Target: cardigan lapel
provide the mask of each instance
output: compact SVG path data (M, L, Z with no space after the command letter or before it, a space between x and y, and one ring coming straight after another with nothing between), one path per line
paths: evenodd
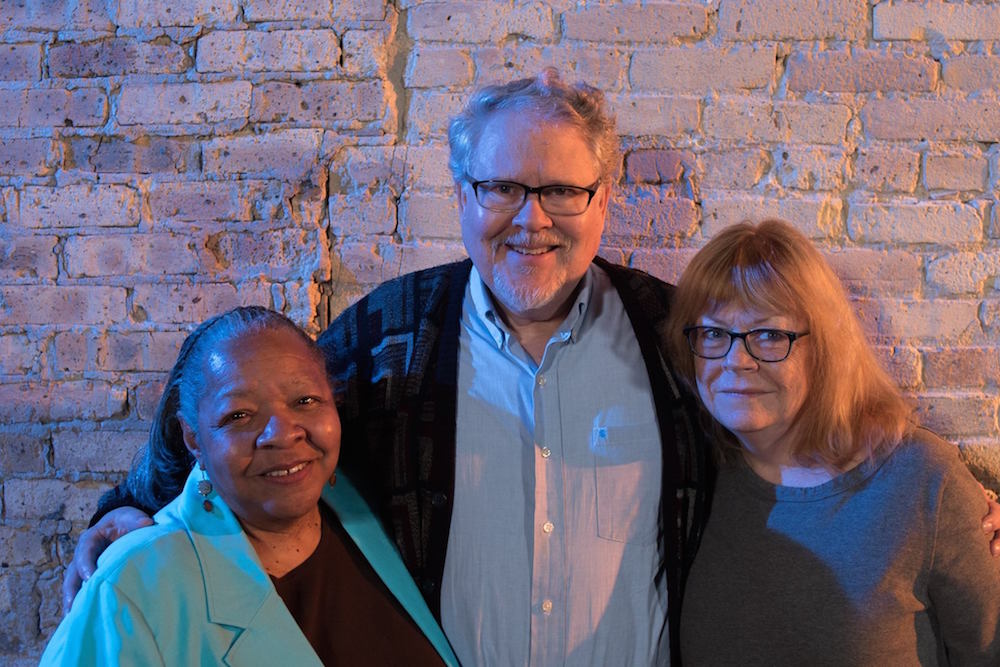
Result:
M447 665L459 665L449 643L404 564L398 551L385 532L382 526L346 475L341 472L334 487L326 486L322 497L334 511L344 528L383 582L413 619Z

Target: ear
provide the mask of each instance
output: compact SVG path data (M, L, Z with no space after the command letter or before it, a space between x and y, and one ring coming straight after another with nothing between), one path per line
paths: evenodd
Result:
M184 443L187 448L196 459L201 460L201 451L198 445L195 431L187 424L185 420L178 418L182 431Z
M594 198L598 200L596 203L601 208L602 215L606 215L608 207L612 194L612 185L609 183L602 183Z
M464 181L454 181L454 191L459 213L462 213L467 203L467 193L463 187Z

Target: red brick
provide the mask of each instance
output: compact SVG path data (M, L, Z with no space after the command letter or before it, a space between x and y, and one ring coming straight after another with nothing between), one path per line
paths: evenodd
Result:
M32 324L47 325L70 324L105 324L111 322L122 322L125 318L125 308L126 292L124 288L100 286L54 286L38 285L29 290L22 286L0 286L0 325L15 325Z
M133 332L121 331L101 332L93 338L95 353L95 365L98 370L111 371L151 371L168 372L173 365L186 333L174 331Z
M93 236L75 236L67 239L64 249L67 276L74 278L105 276L151 276L198 273L200 264L194 243L190 237L163 233L149 234L133 234L124 235L116 234Z
M114 38L85 43L71 42L53 45L49 50L48 63L50 76L67 78L84 77L119 76L131 74L176 73L182 72L190 66L189 59L182 46L173 42L145 42L129 38Z
M879 92L898 89L910 93L932 91L937 83L937 64L931 58L890 52L872 51L855 48L818 52L797 52L789 58L787 66L787 84L789 90L800 92L814 91L835 92Z
M55 170L57 156L55 143L49 138L32 138L28 139L12 138L0 138L0 175L7 176L43 176L51 174Z
M89 481L72 483L51 479L27 480L16 479L6 481L4 488L4 503L8 517L28 520L51 519L64 519L72 521L87 521L91 516L101 494L109 489L109 484Z
M945 86L963 91L992 90L1000 89L1000 57L991 55L973 54L951 55L942 61L942 75Z
M965 394L934 395L925 392L917 397L917 417L922 424L947 437L963 435L982 435L995 432L997 428L997 409L998 401L995 396L985 396L973 393Z
M776 152L778 156L776 167L776 176L783 187L805 190L828 191L832 190L839 191L843 189L846 179L848 163L848 156L842 148L803 146L788 146Z
M118 122L124 125L199 123L217 123L230 120L246 119L249 112L252 86L247 80L215 83L143 84L126 84L122 86L117 116Z
M445 239L450 240L461 240L461 233L457 205L453 195L413 192L401 199L399 206L400 231L405 240Z
M842 104L825 104L813 102L780 102L775 104L776 122L786 140L798 143L830 144L840 146L844 144L848 124L853 116L851 108Z
M135 416L142 421L151 422L154 416L164 389L164 381L158 381L144 382L139 383L135 390L136 401L135 408Z
M200 166L199 144L191 138L175 138L144 135L133 140L116 137L104 137L97 139L87 137L75 138L69 142L66 159L66 168L73 169L90 170L101 173L149 174L154 173L182 173L196 171Z
M452 190L454 183L452 175L448 164L449 152L445 143L428 143L420 146L409 146L405 152L405 174L407 186L421 189ZM359 178L355 175L355 183L361 187L370 182ZM352 168L352 173L358 171Z
M940 189L947 190L966 190L977 191L986 189L989 176L989 167L988 160L979 153L961 154L937 154L927 153L924 159L924 186L930 190Z
M727 40L755 41L760 40L855 40L864 38L867 33L867 0L797 0L793 3L786 0L722 0L719 6L718 30L720 35Z
M264 286L251 284L240 285L239 289L232 285L223 283L167 284L136 284L133 299L133 316L140 321L150 321L159 324L180 324L199 323L207 318L240 305L267 305L271 302L269 292Z
M690 248L673 249L669 248L660 249L644 248L636 248L631 254L630 266L647 272L661 279L673 284L677 283L684 269L697 250Z
M205 142L203 150L204 173L213 176L224 176L240 174L250 174L285 180L294 180L304 178L317 163L322 131L310 129L277 130L264 135L244 135L221 138Z
M859 202L853 202L850 206L848 225L850 236L855 242L872 243L928 243L949 244L977 242L982 239L982 221L976 209L972 206L956 202L926 202L891 204Z
M995 99L976 98L972 99L911 99L894 97L883 99L873 99L867 102L861 114L866 134L872 138L888 140L901 140L966 141L993 142L1000 141L1000 106Z
M739 140L757 143L769 143L779 141L781 137L775 114L774 106L771 102L753 98L737 97L723 97L713 100L706 106L703 119L704 133L718 140Z
M380 81L360 83L324 81L319 82L295 84L283 82L268 82L254 86L249 120L256 122L308 123L319 124L327 128L358 130L365 129L374 123L375 128L379 127L378 121L385 119L395 128L394 93ZM383 118L388 110L390 117Z
M685 171L690 169L694 159L692 153L665 149L638 149L630 152L625 158L626 181L637 183L666 183L679 182Z
M341 39L341 54L342 70L345 75L351 77L378 78L383 79L388 76L387 69L392 58L394 45L391 40L395 34L389 29L370 30L350 29L344 32Z
M4 27L15 26L22 30L60 31L79 30L108 31L113 29L106 4L103 0L81 0L73 2L62 0L24 0L0 2L0 26Z
M896 2L891 4L879 3L873 9L873 37L879 40L994 40L1000 32L1000 7L987 4L970 5L951 2L926 3L922 2Z
M30 530L18 529L11 526L0 526L0 561L5 569L12 566L29 565L36 567L47 560L49 556L49 550L46 543L52 538L36 530ZM5 605L7 609L12 609L14 605Z
M16 384L0 384L0 405L4 405L10 422L28 423L58 421L107 419L122 415L127 408L126 388L106 382L86 380L82 381L50 382L24 382Z
M63 373L72 374L80 371L95 370L94 358L93 333L80 330L58 331L54 337L53 346L55 355L53 363L57 374Z
M995 388L1000 386L1000 347L959 347L950 349L924 349L923 355L924 382L929 388L952 389L983 389L989 387Z
M404 81L407 88L447 87L460 89L469 86L472 82L475 67L467 49L459 49L452 47L440 47L426 46L417 44L409 56Z
M406 141L412 144L424 143L428 139L441 139L446 137L447 129L450 118L462 110L468 100L468 95L464 93L445 93L427 90L415 89L410 93L410 103L407 114L407 128Z
M58 238L49 236L0 236L0 281L8 282L35 281L52 281L58 276L55 250Z
M952 344L962 341L968 342L970 336L980 329L977 313L978 304L974 301L937 299L932 301L894 300L881 300L878 304L878 313L877 334L896 340L936 340L943 345Z
M700 113L700 103L697 98L687 97L638 96L613 95L608 98L609 105L617 116L617 129L620 135L633 136L651 135L672 138L688 137L698 129Z
M146 0L118 0L117 25L121 28L182 26L210 27L219 24L228 24L237 21L240 8L238 0L174 0L168 3L151 3Z
M103 125L107 117L108 103L105 92L96 88L82 88L73 90L51 89L0 90L0 127L24 127L31 128L56 126L79 127Z
M728 148L707 151L701 155L699 184L703 188L737 190L751 190L769 173L772 162L770 153L760 148Z
M528 78L536 76L547 67L557 67L567 81L574 82L581 81L607 92L621 90L628 70L629 54L613 45L607 46L592 44L582 50L561 48L557 45L529 48L527 44L521 42L493 48L489 47L477 48L474 52L475 69L477 81L486 82L506 81L515 78Z
M24 44L6 44L0 45L0 70L3 74L3 81L38 81L41 76L41 65L42 49L40 44L26 43Z
M468 43L501 41L509 35L515 34L545 42L555 35L555 25L551 9L541 4L519 5L512 7L495 3L469 2L433 2L418 4L410 7L407 13L407 32L416 42L441 41Z
M27 474L40 474L45 472L46 468L47 455L49 448L49 437L33 433L28 429L21 429L15 432L0 432L0 478L7 479L14 475ZM0 409L0 421L7 423L7 417L14 406L3 405Z
M709 19L708 8L692 3L669 2L663 3L639 5L593 6L580 7L563 13L563 36L568 39L604 42L671 42L679 38L693 38L705 36L709 29Z
M920 153L908 148L892 146L876 146L872 147L859 148L855 166L855 176L854 181L865 189L878 192L894 191L911 193L916 189L920 164Z
M610 203L604 235L609 244L613 245L624 240L655 242L660 244L667 240L690 236L696 229L698 222L698 213L695 203L691 199L673 196L668 189L648 186L638 186L625 189Z
M653 51L637 51L632 58L629 75L634 90L649 90L657 92L716 92L765 88L776 74L775 46L752 46L739 44L720 48L709 47L704 45L660 48Z
M1000 274L1000 254L995 251L974 253L970 252L950 252L936 257L928 264L927 275L928 283L949 294L979 294L990 281Z
M384 251L386 255L386 264L393 269L391 277L434 266L463 259L467 256L461 243L446 243L436 242L411 245L399 245L387 246Z
M34 369L37 361L42 354L43 341L37 341L21 333L0 334L0 375L11 375L22 376L26 375Z
M331 5L330 0L324 0L320 2L316 0L246 0L243 9L245 21L253 23L267 21L290 21L317 20L327 22L332 19ZM354 4L350 2L338 2L334 4Z
M846 289L853 293L867 295L871 294L878 295L916 296L922 284L922 262L920 257L903 250L868 248L845 248L824 252L828 261L843 283Z
M78 184L59 187L28 186L20 195L19 219L22 226L49 229L53 227L63 228L82 227L133 227L138 224L140 213L139 209L140 203L137 193L133 188L123 185Z
M222 233L212 236L206 245L216 261L217 266L213 268L213 275L232 280L258 276L264 276L275 281L285 281L297 278L308 278L325 265L327 252L325 235L318 230L306 230L292 228L251 233Z
M149 205L152 218L158 221L173 219L184 221L233 220L240 221L249 221L252 217L249 197L242 197L243 191L239 182L160 182L153 185L149 193Z
M393 234L396 230L396 210L395 197L390 193L383 191L377 191L373 193L364 192L348 195L333 194L329 200L329 215L331 232L340 238L354 238L364 236Z
M393 6L383 0L339 0L333 3L333 21L347 21L351 22L364 21L380 21L393 19L391 10ZM278 2L281 7L287 0L264 0L268 2Z
M199 39L197 47L197 71L202 72L224 72L228 74L247 72L280 71L284 72L337 71L341 54L338 37L333 30L279 30L274 32L251 31L219 31L207 33Z
M772 196L752 195L743 193L721 194L706 194L702 200L703 235L709 239L724 228L745 220L756 221L774 217L788 221L809 237L816 239L824 239L839 233L843 203L840 198L828 195L815 195L777 198Z
M128 470L132 459L136 452L146 444L149 436L148 430L84 431L72 430L60 430L53 434L54 465L57 471L68 472L84 471L89 472L124 472Z
M875 346L874 351L882 366L899 387L906 389L913 389L918 387L920 383L920 354L911 347L895 347Z

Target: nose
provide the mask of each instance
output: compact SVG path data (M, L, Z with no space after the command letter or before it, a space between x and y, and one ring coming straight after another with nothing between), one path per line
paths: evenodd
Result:
M552 219L541 209L540 193L531 193L527 197L524 203L515 216L513 220L514 224L528 231L537 231L552 226Z
M257 448L264 448L287 447L305 436L305 431L292 412L279 410L272 413L269 417L263 429L257 439Z
M746 338L738 339L734 338L729 350L723 360L724 367L728 369L737 369L756 368L758 364L757 360L749 354Z

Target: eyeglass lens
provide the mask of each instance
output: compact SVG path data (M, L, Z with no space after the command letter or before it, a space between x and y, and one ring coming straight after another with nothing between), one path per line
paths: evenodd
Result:
M735 335L725 330L713 327L695 327L688 332L688 339L694 353L705 358L715 359L725 357L729 352L736 338L742 338L747 350L751 356L761 361L780 361L786 358L790 352L792 338L787 332L773 329L759 329Z
M519 209L525 201L528 193L527 187L517 183L501 181L487 181L478 183L475 189L478 203L485 208L497 211L510 211ZM591 195L588 190L573 186L554 185L541 188L538 192L542 209L551 214L574 215L584 212L588 207Z

